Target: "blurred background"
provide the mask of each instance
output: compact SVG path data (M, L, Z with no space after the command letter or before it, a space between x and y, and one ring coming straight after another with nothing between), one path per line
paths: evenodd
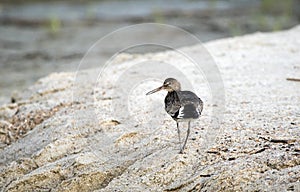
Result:
M80 61L90 46L94 44L98 39L111 32L122 27L134 24L148 22L163 23L178 26L195 35L203 42L226 37L238 36L259 31L264 32L288 29L300 23L300 0L203 0L199 1L195 0L112 0L91 1L75 0L71 1L19 0L1 0L0 5L0 81L0 104L9 103L14 90L20 91L44 76L53 72L68 71L75 71ZM111 55L113 48L118 47L118 41L104 46L108 47L104 54ZM171 39L180 47L184 44L178 36ZM129 41L136 36L124 37L124 41ZM151 34L141 32L147 38L151 38ZM99 54L99 63L104 62ZM153 33L154 36L160 33ZM161 38L166 38L163 34Z

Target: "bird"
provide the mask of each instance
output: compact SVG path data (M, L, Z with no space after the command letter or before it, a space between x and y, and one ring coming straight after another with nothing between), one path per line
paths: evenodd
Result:
M203 101L194 93L190 91L181 91L181 85L177 79L173 78L168 78L164 81L163 85L145 94L149 95L162 90L166 90L168 92L166 96L164 101L165 105L165 111L176 121L177 129L179 140L180 145L181 145L181 140L180 135L179 122L188 122L188 127L186 137L182 147L180 146L180 150L179 153L182 154L185 148L190 132L191 121L198 119L201 115L203 108Z

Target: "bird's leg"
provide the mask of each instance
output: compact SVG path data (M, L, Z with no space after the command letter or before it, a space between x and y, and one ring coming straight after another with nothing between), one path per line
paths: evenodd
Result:
M180 152L181 153L183 153L183 151L187 142L190 132L190 121L188 121L188 128L185 140Z
M181 139L180 134L179 123L177 122L176 121L177 125L177 129L179 141L179 142L181 146Z
M182 153L181 142L180 131L179 127L179 123L177 122L176 121L177 125L177 129L179 141L180 147L180 153L179 151L180 155Z

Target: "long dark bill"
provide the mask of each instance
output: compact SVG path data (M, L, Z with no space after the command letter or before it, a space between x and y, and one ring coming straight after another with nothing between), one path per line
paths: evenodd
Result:
M145 94L148 95L149 95L164 89L164 88L165 87L161 86Z

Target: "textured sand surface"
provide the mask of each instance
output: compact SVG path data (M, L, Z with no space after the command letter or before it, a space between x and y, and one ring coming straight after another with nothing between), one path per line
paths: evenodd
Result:
M125 93L129 90L122 90L122 83L116 84L119 75L144 59L169 62L175 64L182 73L192 74L194 69L188 67L185 60L177 57L176 53L172 51L142 55L133 55L121 54L106 69L111 77L100 82L94 79L95 70L82 71L77 74L71 73L55 73L41 79L26 90L14 95L15 103L7 104L0 107L0 184L2 191L179 191L300 191L300 106L300 83L286 78L300 78L300 27L296 27L291 30L273 33L260 33L239 37L214 41L204 44L219 68L224 86L224 103L223 119L219 128L214 131L211 124L214 107L218 108L220 104L216 105L213 101L207 81L203 76L192 75L188 78L196 93L202 97L205 103L203 115L198 121L193 123L193 128L184 154L178 154L179 147L175 122L164 112L163 103L164 92L146 98L145 93L158 85L158 81L149 81L139 84L127 94L128 114L121 115L113 109L124 108L124 101L121 95L116 94L116 90ZM186 53L201 54L203 48L200 44L195 46L182 48ZM132 79L142 76L138 71L130 71ZM85 80L75 83L74 77L77 81L79 76ZM207 142L211 133L214 139ZM181 134L185 133L184 126Z

